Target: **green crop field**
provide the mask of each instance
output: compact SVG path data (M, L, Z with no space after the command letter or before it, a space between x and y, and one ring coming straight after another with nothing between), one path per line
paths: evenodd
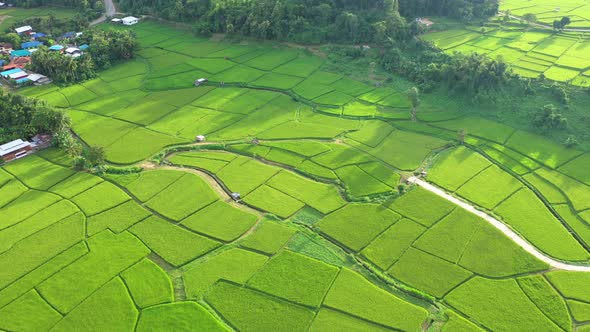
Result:
M590 267L590 180L588 153L561 145L509 125L445 109L447 104L421 106L415 123L411 118L406 82L386 81L381 85L346 70L336 73L330 55L271 41L219 41L198 37L177 27L147 19L131 27L102 23L101 29L132 29L143 47L135 59L116 64L81 84L26 87L19 92L48 102L71 116L73 133L86 145L104 147L107 166L86 172L73 169L72 158L54 147L0 166L0 331L194 331L583 331L590 323L590 272L576 271ZM502 56L519 72L564 81L579 78L588 65L586 39L573 32L549 34L543 31L456 26L422 36L447 52L470 51ZM534 10L541 22L551 22L552 8L539 0L504 0L500 6L520 16ZM582 0L567 0L561 9L576 16L575 25L582 25L589 6ZM22 10L22 16L47 13L46 9ZM195 88L193 80L204 76L210 81ZM428 184L408 182L411 176L421 177ZM457 131L466 130L465 142L458 142Z

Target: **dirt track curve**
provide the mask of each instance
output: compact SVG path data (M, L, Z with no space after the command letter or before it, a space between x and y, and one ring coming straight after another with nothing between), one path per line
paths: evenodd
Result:
M563 270L571 271L590 272L590 266L568 264L551 258L540 251L528 242L502 222L484 212L479 210L473 205L463 201L453 196L441 189L427 182L416 177L412 177L407 180L439 196L487 221L493 226L502 232L523 249L540 260L548 264L553 268Z

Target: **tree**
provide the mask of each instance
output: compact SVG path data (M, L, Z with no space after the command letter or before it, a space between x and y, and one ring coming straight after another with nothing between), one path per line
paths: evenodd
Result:
M463 145L465 142L465 138L467 135L467 130L463 128L458 130L458 135L459 143Z
M406 91L406 95L412 106L412 121L416 121L417 117L417 109L420 104L419 93L419 89L416 87L412 87Z
M537 20L537 18L535 14L531 13L526 13L523 17L524 20L530 23L535 23Z
M567 124L567 120L562 114L558 113L556 108L553 104L548 104L543 107L536 115L533 120L534 125L545 130L554 129L561 129L565 128Z
M562 18L560 21L560 28L562 29L564 28L571 23L571 19L567 16L563 17Z
M100 146L93 146L89 148L88 148L85 153L85 157L88 163L91 167L102 165L105 163L105 158L106 154L104 148Z

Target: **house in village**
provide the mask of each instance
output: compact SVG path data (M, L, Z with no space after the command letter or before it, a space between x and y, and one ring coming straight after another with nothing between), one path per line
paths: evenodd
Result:
M65 49L65 54L66 56L75 57L80 57L83 53L79 48L75 47L69 47Z
M13 49L13 45L10 43L0 43L0 54L10 54L10 53Z
M20 35L24 34L28 35L32 33L33 33L33 31L32 27L27 25L28 26L25 26L19 27L15 29L15 32Z
M416 18L416 22L425 26L428 28L432 26L434 23L434 22L427 18Z
M5 143L7 144L0 145L0 157L5 162L17 159L27 155L33 148L32 144L21 139L18 139L11 142Z
M43 43L39 41L31 41L27 42L21 43L21 48L24 49L33 49L37 48L42 45L43 45Z
M139 22L139 18L138 18L131 16L127 16L129 17L125 17L121 20L123 24L124 25L128 25L128 26L136 24Z
M41 85L48 84L52 82L48 77L40 74L35 73L33 74L28 75L27 79L31 81L36 85Z
M47 49L51 52L62 52L64 50L64 46L60 45L53 45Z

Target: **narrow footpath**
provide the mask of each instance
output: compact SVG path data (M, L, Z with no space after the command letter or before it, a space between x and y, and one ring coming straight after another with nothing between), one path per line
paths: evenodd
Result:
M535 257L551 266L552 268L569 271L590 272L590 266L586 266L570 264L565 263L555 260L541 252L502 222L486 213L475 208L476 207L453 196L441 189L427 182L416 177L412 177L407 180L431 192L472 213L480 217L488 222L507 236L514 242L526 251Z

